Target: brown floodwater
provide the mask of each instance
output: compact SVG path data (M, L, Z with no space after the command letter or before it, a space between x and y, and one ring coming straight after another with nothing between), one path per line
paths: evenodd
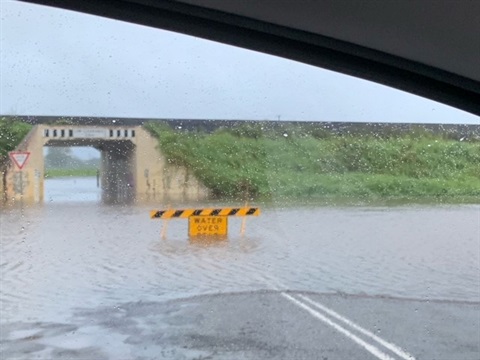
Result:
M47 181L46 202L39 206L0 209L1 278L0 297L3 323L42 321L52 322L65 320L78 308L93 308L134 301L159 301L203 294L265 289L272 279L280 281L290 289L330 293L381 295L419 299L436 299L480 301L480 205L333 206L293 204L286 206L261 205L262 216L247 219L245 236L240 236L241 218L229 218L229 237L224 240L189 240L187 233L187 220L169 220L166 240L160 237L163 221L148 218L151 205L109 206L101 204L94 179L57 179Z

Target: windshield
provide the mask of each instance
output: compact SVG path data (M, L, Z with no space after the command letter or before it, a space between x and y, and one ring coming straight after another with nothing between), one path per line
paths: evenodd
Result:
M0 358L8 359L478 359L480 355L480 119L473 115L383 86L292 61L174 33L58 9L7 1L1 3L0 194Z

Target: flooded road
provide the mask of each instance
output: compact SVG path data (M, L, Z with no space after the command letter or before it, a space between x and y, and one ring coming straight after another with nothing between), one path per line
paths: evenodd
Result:
M219 293L240 293L272 290L279 284L290 291L332 294L427 301L441 301L478 304L480 300L480 205L418 205L389 207L333 206L291 206L279 208L260 204L263 213L259 218L248 218L246 236L239 236L241 219L230 218L229 239L221 241L192 240L187 237L187 220L171 220L168 225L167 239L160 238L162 221L148 219L152 206L106 206L99 203L100 195L94 179L55 179L46 181L46 202L42 206L1 210L0 234L1 248L1 327L30 323L68 323L80 312L90 312L100 308L118 308L127 303L156 303ZM69 194L64 191L73 187L75 191Z

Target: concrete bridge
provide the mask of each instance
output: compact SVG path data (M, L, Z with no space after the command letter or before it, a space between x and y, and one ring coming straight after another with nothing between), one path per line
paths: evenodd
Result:
M102 193L102 200L107 203L126 203L136 201L168 199L196 199L208 196L208 190L200 183L184 168L171 165L158 149L158 140L153 137L142 127L137 125L113 126L67 125L47 125L43 124L34 126L27 136L17 148L17 151L29 151L30 155L25 165L21 170L12 162L0 183L0 193L4 193L8 201L22 201L26 203L39 203L44 201L44 165L43 146L58 146L62 147L77 146L90 146L99 150L101 154L101 164L100 173Z

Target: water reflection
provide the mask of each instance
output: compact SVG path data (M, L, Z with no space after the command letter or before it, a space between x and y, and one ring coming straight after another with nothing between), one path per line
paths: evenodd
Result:
M119 181L120 185L115 188L106 188L102 189L97 186L97 178L93 177L61 177L49 179L45 182L45 201L61 203L70 202L101 202L106 205L130 205L134 203L135 199L133 195L132 188Z
M199 248L220 247L224 247L228 245L228 237L226 236L195 236L193 237L189 237L189 244L192 246L201 247Z
M95 177L62 177L58 178L53 178L45 181L45 195L44 197L46 202L99 202L101 199L101 189L97 185L97 181Z

